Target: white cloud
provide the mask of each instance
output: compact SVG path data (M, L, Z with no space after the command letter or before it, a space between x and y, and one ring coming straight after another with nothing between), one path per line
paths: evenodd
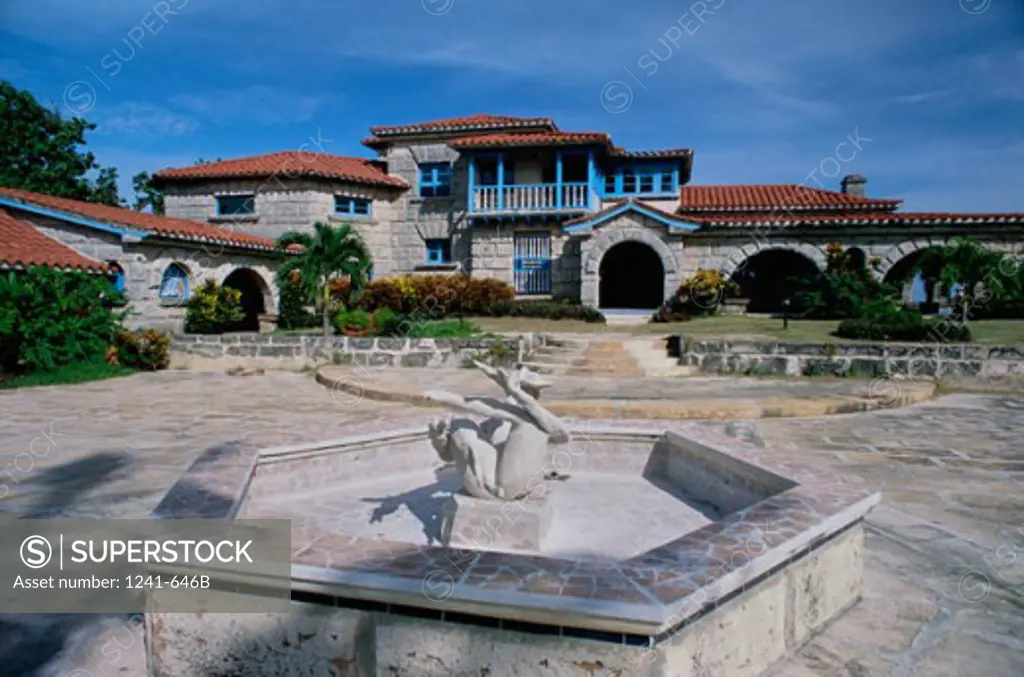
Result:
M255 85L241 88L213 90L182 94L171 97L172 104L189 111L201 118L220 123L227 123L239 120L248 120L264 125L306 121L314 115L325 98L319 95L304 95L263 85Z
M167 136L181 136L196 130L199 123L191 117L152 103L133 101L128 101L105 109L97 108L93 114L98 121L97 134L109 135L113 134L152 138Z

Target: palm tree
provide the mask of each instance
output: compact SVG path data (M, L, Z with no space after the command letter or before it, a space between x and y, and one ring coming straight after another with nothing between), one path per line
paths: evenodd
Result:
M286 258L279 271L282 276L298 274L300 285L307 302L319 308L322 315L324 338L329 337L331 305L329 281L343 277L349 278L351 293L357 293L365 284L367 272L372 264L372 258L362 238L350 224L343 224L337 227L320 222L316 222L312 233L289 232L279 237L278 244L283 247L298 245L302 250Z
M954 238L952 244L928 250L922 255L917 267L924 277L937 278L945 290L959 289L958 298L961 308L962 321L967 323L970 305L977 299L986 298L991 294L1001 295L1004 290L995 277L999 272L1003 254L986 248L965 237Z

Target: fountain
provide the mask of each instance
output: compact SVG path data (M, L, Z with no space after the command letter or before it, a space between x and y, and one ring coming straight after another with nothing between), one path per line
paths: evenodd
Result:
M287 518L293 522L292 618L164 614L155 600L147 621L154 675L198 675L223 653L237 665L284 674L367 675L715 675L742 677L762 674L859 599L863 564L863 519L880 495L846 479L813 477L800 468L766 460L760 448L691 423L623 427L612 422L562 421L539 403L546 382L527 370L507 370L476 364L505 394L505 398L466 398L441 391L427 394L432 401L462 413L407 430L374 430L320 443L260 449L238 445L211 451L190 468L157 509L156 517Z

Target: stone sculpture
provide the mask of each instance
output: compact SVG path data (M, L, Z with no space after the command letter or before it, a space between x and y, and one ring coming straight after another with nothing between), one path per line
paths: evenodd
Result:
M492 367L475 360L474 364L506 393L505 401L489 397L465 397L442 391L433 391L425 394L431 401L468 413L486 417L481 423L469 418L447 418L431 424L429 430L431 441L440 458L447 462L454 462L465 494L478 499L490 500L513 499L527 495L532 487L528 486L546 463L549 443L561 444L569 441L569 432L565 425L538 402L541 389L552 385L524 367L514 370Z

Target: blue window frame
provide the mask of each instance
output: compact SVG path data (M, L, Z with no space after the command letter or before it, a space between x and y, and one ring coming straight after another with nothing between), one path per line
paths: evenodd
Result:
M451 192L452 169L450 163L429 163L419 165L419 191L421 197L434 197L449 196Z
M189 280L187 272L180 264L172 263L167 268L163 274L159 292L159 297L161 301L168 302L185 302L189 297Z
M107 263L109 272L108 277L109 280L117 292L123 293L125 288L125 277L123 268L116 261L108 261Z
M429 264L446 264L451 262L451 239L443 238L445 239L426 239L426 262Z
M676 169L671 169L663 165L657 166L636 165L618 168L605 176L603 186L605 196L659 194L673 193L678 189Z
M371 214L371 200L364 198L359 198L344 196L335 196L335 214L346 216L369 217Z
M218 216L251 216L255 214L255 195L225 195L216 197Z

